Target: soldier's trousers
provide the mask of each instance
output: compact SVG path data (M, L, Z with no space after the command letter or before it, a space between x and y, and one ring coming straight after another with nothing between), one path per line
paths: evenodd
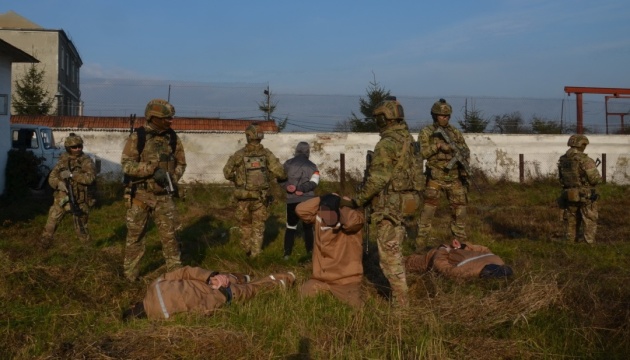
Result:
M567 208L564 209L563 214L563 218L565 237L566 241L572 241L579 242L584 241L591 244L595 242L596 233L597 229L598 209L596 202L580 203L569 202Z
M408 302L408 286L406 281L406 277L402 252L402 245L406 232L403 224L396 224L387 219L383 219L377 223L377 239L381 269L388 280L392 291L393 302L398 305L406 305Z
M452 236L460 240L466 240L466 235L467 199L467 190L460 180L446 181L431 179L427 184L424 193L424 205L418 226L418 235L416 242L418 250L427 246L436 245L440 244L429 244L429 240L432 228L432 221L439 203L440 195L443 191L446 196L451 208L451 217L450 228Z
M66 202L63 206L59 205L59 199L55 198L52 206L50 207L47 221L42 236L42 242L47 242L46 246L50 245L50 243L57 228L66 213L71 212L70 204ZM73 223L75 231L79 239L83 241L89 241L90 237L87 225L88 224L89 206L85 203L80 203L79 206L83 213L75 220L73 214Z
M167 195L149 195L144 198L134 198L131 205L126 214L127 232L124 262L124 268L125 276L131 280L135 280L139 275L139 263L145 252L145 243L144 238L149 218L151 214L156 225L162 245L162 250L166 263L167 271L171 271L181 267L181 256L180 247L176 233L178 229L178 225L175 205L171 197Z
M268 214L267 208L263 202L263 200L238 200L237 203L236 213L235 215L240 227L240 238L242 247L251 257L255 257L261 252L262 248L265 224Z

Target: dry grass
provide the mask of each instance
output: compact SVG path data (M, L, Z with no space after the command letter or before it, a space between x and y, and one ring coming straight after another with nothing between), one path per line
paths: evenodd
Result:
M234 225L232 206L226 189L198 186L188 189L186 201L179 201L182 218L182 233L189 263L212 269L246 272L256 276L289 269L298 274L298 286L284 293L269 292L246 304L234 304L210 317L183 315L165 323L142 320L123 323L120 317L121 311L142 298L148 282L163 272L160 246L155 228L148 230L144 282L129 285L121 275L124 244L124 207L118 199L105 200L91 215L91 227L96 243L87 245L76 241L68 218L58 230L55 246L46 252L37 249L37 239L45 221L47 204L25 204L25 208L1 208L0 276L0 357L22 359L357 359L521 359L564 358L623 359L630 350L630 267L629 225L623 215L630 204L628 187L605 186L601 203L599 242L594 248L557 241L560 227L554 184L542 182L523 186L508 183L484 184L482 193L471 192L470 236L474 241L488 246L514 268L515 276L508 280L487 280L455 281L430 273L409 276L412 305L406 309L391 308L384 297L375 242L365 260L367 303L362 310L353 310L328 297L300 300L298 288L311 272L300 240L296 241L296 258L288 262L281 260L284 208L281 203L274 205L268 232L272 236L261 258L249 262L236 244L228 241L230 228ZM436 236L447 237L449 213L445 203L439 210L434 225ZM323 188L334 190L334 185L323 183Z

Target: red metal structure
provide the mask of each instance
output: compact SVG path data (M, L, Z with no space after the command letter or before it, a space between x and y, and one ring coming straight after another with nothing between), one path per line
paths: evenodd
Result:
M567 94L576 93L577 119L577 134L583 134L583 111L582 96L584 93L591 94L600 94L609 95L605 97L606 101L606 132L608 135L608 115L621 115L621 126L623 131L623 117L627 114L613 113L609 113L607 104L609 99L614 98L628 98L630 94L630 89L624 88L610 88L588 87L581 87L565 86L564 90Z

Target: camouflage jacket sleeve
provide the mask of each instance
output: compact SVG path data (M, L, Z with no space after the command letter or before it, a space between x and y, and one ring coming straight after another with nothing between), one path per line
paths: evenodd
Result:
M183 177L185 170L187 166L184 148L182 143L179 137L177 137L177 141L174 156L176 161L176 165L173 176L173 182L177 182Z
M95 181L96 177L96 168L94 163L92 159L86 154L82 154L76 161L78 166L73 165L72 172L72 180L80 184L85 185L91 185Z
M394 167L394 159L398 158L396 142L390 138L382 138L377 144L375 148L372 162L369 168L369 174L365 185L355 199L358 206L363 206L367 203L376 195L380 192L385 189L389 182L393 173Z
M243 154L242 156L242 151L238 151L230 156L228 160L223 169L225 179L230 181L235 182L236 178L236 173L240 162L242 162Z
M72 181L85 186L90 185L96 180L96 169L93 161L88 155L84 154L75 159L74 159L66 153L63 153L51 172L48 181L50 186L54 189L56 189L59 183L63 181L60 174L63 170L70 170L72 174Z
M421 147L421 151L423 158L427 159L434 155L438 153L437 143L433 140L433 136L434 128L432 124L423 128L420 132L418 136L418 141Z
M594 186L600 184L602 181L602 179L596 164L588 155L584 154L580 159L580 165L584 173L584 177L588 182L589 186Z
M287 175L284 168L282 164L279 160L270 150L265 148L266 156L268 160L268 168L271 174L279 181L287 179Z
M140 161L140 155L137 150L138 137L136 133L132 133L129 137L124 147L121 159L121 162L123 173L130 176L140 178L152 176L159 163L146 162Z
M60 176L60 172L66 168L67 168L68 157L68 153L63 153L51 171L48 178L48 182L52 189L57 189L58 185L62 180Z

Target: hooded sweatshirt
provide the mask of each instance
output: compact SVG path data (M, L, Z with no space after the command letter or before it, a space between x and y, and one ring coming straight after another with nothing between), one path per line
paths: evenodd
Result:
M289 204L294 203L299 203L312 198L315 196L314 191L319 182L319 172L317 166L309 160L310 152L310 145L306 142L299 142L296 147L294 157L288 160L284 164L284 169L287 175L287 181L282 184L285 189L289 185L296 185L296 191L302 191L302 196L295 193L287 193L287 198L286 202Z

